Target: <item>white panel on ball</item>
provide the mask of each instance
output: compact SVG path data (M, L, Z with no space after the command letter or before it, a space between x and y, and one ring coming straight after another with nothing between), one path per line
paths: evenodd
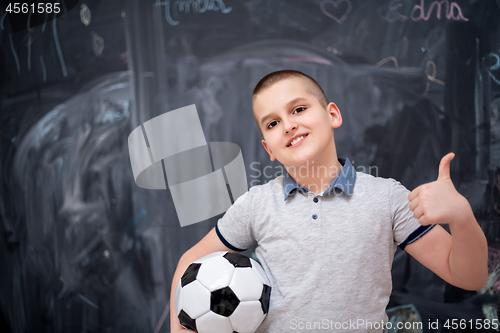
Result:
M215 257L209 259L205 261L200 268L197 276L197 280L201 282L205 287L212 291L226 287L229 283L233 274L234 270L234 266L229 263L225 258L221 257Z
M234 272L229 286L236 295L240 301L244 301L257 300L261 297L263 285L256 271L249 267L247 268L236 268Z
M229 318L219 315L213 312L209 312L196 320L197 327L198 333L233 333L233 329L229 320Z
M262 267L257 262L252 259L250 259L252 263L252 267L258 274L261 279L262 283L266 284L271 287L270 283L269 279L268 279L266 274Z
M258 327L266 317L262 310L261 303L258 301L248 301L246 302L241 302L236 309L229 318L229 319L234 330L239 333L253 333Z
M182 297L183 310L192 318L196 318L210 311L210 291L198 281L193 281L187 285L183 288L181 297Z

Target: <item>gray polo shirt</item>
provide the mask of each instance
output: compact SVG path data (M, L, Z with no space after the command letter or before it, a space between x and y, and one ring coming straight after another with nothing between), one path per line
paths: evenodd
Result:
M230 248L241 251L257 243L256 255L268 276L272 286L269 314L257 331L259 333L294 332L382 332L381 322L387 323L386 308L392 288L391 272L392 262L397 246L403 247L425 234L432 226L422 227L409 209L408 190L395 180L376 177L356 171L348 159L339 159L343 167L339 175L324 193L316 194L303 187L298 186L288 174L276 178L265 184L251 187L249 191L239 197L217 224L216 231L222 242Z

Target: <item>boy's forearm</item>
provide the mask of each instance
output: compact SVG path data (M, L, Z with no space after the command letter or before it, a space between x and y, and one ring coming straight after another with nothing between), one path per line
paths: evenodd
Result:
M488 273L487 259L488 253L488 248L486 238L482 230L476 220L471 210L463 219L449 225L452 238L452 248L450 253L449 262L450 272L457 286L469 290L479 290L485 287Z

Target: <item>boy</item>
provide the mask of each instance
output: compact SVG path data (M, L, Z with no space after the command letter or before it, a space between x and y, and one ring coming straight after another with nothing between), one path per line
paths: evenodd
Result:
M264 185L255 186L241 196L203 239L181 257L172 282L171 305L171 321L172 333L182 329L175 315L174 304L175 287L184 271L191 262L209 253L217 251L242 251L257 242L256 254L271 282L272 288L269 315L256 332L327 331L382 332L381 323L388 321L385 311L392 288L391 267L396 246L402 247L411 255L446 281L458 287L470 290L479 290L485 286L487 275L487 242L467 200L456 191L449 175L449 167L453 154L446 155L441 161L437 181L420 186L410 193L399 182L356 172L349 159L337 159L333 130L342 124L341 112L333 102L329 103L317 82L301 72L286 70L268 74L255 87L253 97L254 118L263 138L262 143L272 161L276 159L283 164L287 172ZM451 235L439 225L449 224Z

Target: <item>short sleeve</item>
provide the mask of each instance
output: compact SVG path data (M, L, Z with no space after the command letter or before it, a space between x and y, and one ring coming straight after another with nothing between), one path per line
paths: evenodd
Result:
M390 206L393 224L393 229L394 241L400 248L404 249L405 246L412 243L421 237L431 229L435 225L423 226L413 216L413 212L409 209L410 203L407 197L411 192L398 182L391 179L389 191Z
M218 236L225 246L235 251L243 251L251 246L255 243L255 239L252 225L255 219L253 215L254 212L251 198L252 196L250 192L247 192L241 195L218 221L216 227L216 231Z

